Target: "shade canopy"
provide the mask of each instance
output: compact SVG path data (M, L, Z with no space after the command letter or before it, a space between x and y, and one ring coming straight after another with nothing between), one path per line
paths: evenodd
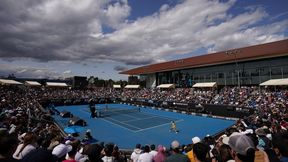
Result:
M140 85L126 85L125 88L134 89L140 88Z
M4 79L0 79L0 83L2 84L6 84L10 85L14 84L15 85L21 85L22 83L14 80Z
M113 88L121 88L121 85L113 85Z
M84 129L82 126L70 126L65 128L64 127L64 132L69 134L78 133L79 133L85 130Z
M282 79L271 79L264 82L259 85L261 86L271 86L284 85L288 85L288 78L284 78Z
M66 83L54 82L46 82L46 85L50 87L67 87L68 85Z
M175 88L175 85L173 84L160 84L162 85L158 85L157 88Z
M202 88L206 88L213 87L217 86L216 82L204 82L202 83L197 83L193 85L193 87Z
M42 85L38 82L34 81L25 81L26 86L27 85L34 86L40 86Z

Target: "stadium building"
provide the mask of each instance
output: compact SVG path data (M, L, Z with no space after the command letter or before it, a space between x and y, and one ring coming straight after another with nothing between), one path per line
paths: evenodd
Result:
M146 83L146 87L155 87L162 84L173 84L177 87L191 87L196 83L214 82L219 86L228 86L257 85L271 79L288 78L288 39L280 41L258 45L235 49L209 54L171 61L144 66L121 72L119 73L136 76L140 76L140 80L145 81Z

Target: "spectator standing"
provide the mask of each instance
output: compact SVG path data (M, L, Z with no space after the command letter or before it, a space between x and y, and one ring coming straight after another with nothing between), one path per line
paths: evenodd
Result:
M0 131L0 162L15 162L19 160L13 159L13 157L12 156L15 151L16 147L17 147L18 141L16 136L12 135L7 132L3 130L4 131Z
M103 149L103 147L101 145L97 144L91 144L93 145L89 145L87 149L88 150L85 150L83 154L87 155L89 160L84 161L86 162L103 162L102 158L101 160L102 155L101 157L101 153Z
M193 149L191 149L187 154L188 158L189 158L190 162L196 162L193 152ZM198 137L196 136L192 138L192 143L193 145L199 142L201 142L201 139ZM193 148L193 146L191 147Z
M156 162L164 162L166 158L165 150L166 152L166 150L164 146L160 145L158 145L158 150L157 154L153 157L153 161Z
M219 147L219 162L234 162L233 157L231 155L231 149L229 145L223 144Z
M157 152L155 149L155 145L153 144L150 145L150 150L149 154L153 155L152 156L152 157L156 157L154 156L158 153Z
M283 133L276 134L276 135L272 137L272 142L273 148L278 156L278 157L280 161L281 162L288 162L288 134L287 132L283 132Z
M174 140L171 144L171 148L172 154L166 158L165 162L189 162L189 160L187 156L182 154L180 148L180 143L178 141Z
M228 140L228 143L232 150L232 155L235 161L236 162L254 162L255 154L255 147L252 140L247 136L244 134L237 134L235 135L231 134Z
M255 148L255 157L254 162L270 162L268 156L265 151L262 150L256 147ZM255 147L256 146L258 145L258 139L256 135L257 134L252 133L254 134L247 134L248 138L249 136L252 141L253 141Z
M130 159L134 162L138 162L137 161L139 157L142 152L141 148L141 144L136 144L135 148L132 153L130 158L132 158Z
M57 157L53 156L50 150L49 152L47 149L39 148L40 149L36 149L31 151L21 159L21 162L58 162L60 161L57 161Z
M144 152L143 153L139 155L138 162L152 162L153 156L153 155L149 153L150 151L150 147L147 145L145 145L144 148Z
M77 152L78 147L80 143L80 141L76 140L78 141L74 141L70 143L72 147L72 150L67 153L65 158L66 159L61 162L78 162L75 160L75 156Z
M108 144L106 144L104 148L104 157L102 157L103 162L114 162L114 158L115 159L112 155L113 150L114 148L114 144L110 143Z
M16 150L13 155L13 158L18 159L22 159L25 155L29 153L30 151L35 150L37 145L36 144L37 137L34 133L30 132L27 132L24 137L24 139L23 143L22 143L18 145Z
M119 149L117 145L115 145L113 149L112 155L115 159L115 162L127 162L127 159L124 153L123 155L123 152L119 151Z
M57 156L58 160L61 161L65 159L67 153L71 151L72 151L73 148L69 143L68 141L66 145L66 143L60 143L56 146L53 148L52 153L53 155ZM60 141L64 142L63 137ZM75 153L76 155L76 152Z
M193 152L195 159L196 162L206 162L209 156L209 146L206 145L200 142L199 142L193 145Z

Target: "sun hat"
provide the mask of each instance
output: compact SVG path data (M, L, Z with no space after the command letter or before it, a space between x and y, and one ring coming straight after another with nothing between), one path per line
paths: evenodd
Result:
M247 156L245 155L247 155L247 151L252 148L253 149L255 149L255 147L252 140L247 136L245 134L241 134L239 135L234 135L229 137L228 143L232 150L233 150L237 153L241 155Z
M192 143L195 144L201 141L202 140L198 137L196 136L192 138Z
M66 145L61 143L61 144L58 145L54 147L53 152L52 150L52 154L58 157L59 158L63 157L65 155L72 150L72 146L70 145Z
M180 148L180 143L176 140L174 140L171 144L171 148L174 149Z
M242 134L238 132L234 132L229 136L225 136L222 140L223 143L227 145L229 145L228 142L230 138L230 137L238 135L240 135Z

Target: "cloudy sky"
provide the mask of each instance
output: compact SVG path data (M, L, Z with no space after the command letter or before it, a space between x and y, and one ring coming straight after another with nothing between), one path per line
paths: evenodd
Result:
M110 78L116 80L127 79L127 76L118 74L120 71L154 63L189 57L235 48L287 39L288 35L288 0L172 0L0 0L0 75L5 77L12 73L17 77L50 78L68 77L76 75L85 76L95 76L106 79Z

